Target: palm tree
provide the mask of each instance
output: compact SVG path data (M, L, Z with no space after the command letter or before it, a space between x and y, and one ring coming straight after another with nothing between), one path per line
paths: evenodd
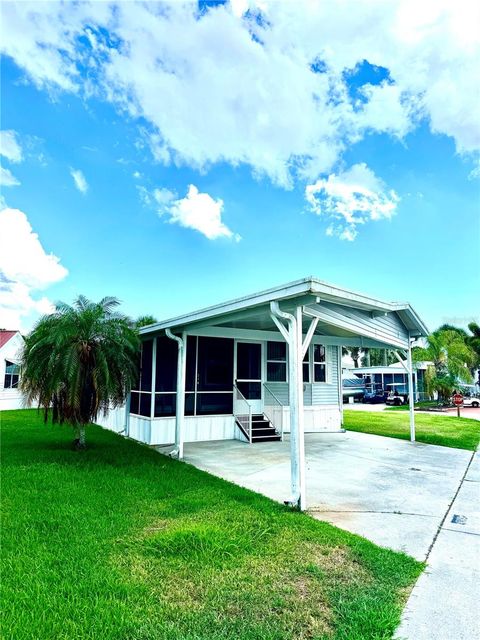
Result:
M143 315L138 317L134 324L137 329L139 329L146 326L157 323L158 321L154 316L147 314L148 315Z
M21 387L28 404L36 403L43 409L46 422L51 411L53 423L70 423L77 434L73 445L78 449L85 449L85 426L96 419L99 412L122 405L137 374L138 362L139 338L129 319L115 311L120 301L111 297L106 297L96 304L83 296L79 296L72 306L59 302L53 314L42 317L26 339L21 365L22 372Z
M476 360L473 367L474 372L480 365L480 325L475 322L470 322L468 327L473 336L467 336L466 341L467 343L476 354ZM477 372L478 376L477 384L480 384L480 368Z
M471 382L470 368L475 360L475 354L470 346L466 344L464 336L456 330L442 327L427 337L427 346L423 348L415 348L412 354L415 361L432 361L432 368L429 372L426 381L428 392L437 391L441 400L447 399L458 386L460 382Z

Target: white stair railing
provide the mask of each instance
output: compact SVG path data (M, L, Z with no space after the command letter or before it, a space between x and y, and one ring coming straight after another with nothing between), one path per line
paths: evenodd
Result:
M265 384L263 384L264 394L264 414L280 435L283 442L284 437L284 405L271 389Z
M250 404L235 384L234 387L234 416L239 425L240 425L250 444L252 443L252 408Z

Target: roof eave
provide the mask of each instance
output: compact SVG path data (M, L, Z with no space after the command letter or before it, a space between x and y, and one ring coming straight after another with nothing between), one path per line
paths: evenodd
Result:
M310 294L324 300L346 305L350 303L357 308L375 311L405 313L409 322L407 328L411 333L411 337L419 337L428 335L428 330L414 310L408 303L386 302L346 289L335 286L311 276L278 287L272 288L205 308L143 327L139 331L140 335L146 335L160 332L168 328L179 328L232 313L264 304L275 300L280 301Z

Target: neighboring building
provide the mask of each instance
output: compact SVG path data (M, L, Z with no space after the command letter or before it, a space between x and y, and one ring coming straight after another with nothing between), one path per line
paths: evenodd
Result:
M410 356L410 340L428 334L426 327L408 304L383 302L352 291L341 289L311 277L151 325L140 330L142 345L140 376L131 394L127 410L111 412L102 424L149 444L172 446L172 452L183 458L183 442L228 439L236 439L251 443L282 439L285 433L290 433L292 469L292 502L302 508L305 499L304 482L304 432L341 432L343 414L341 368L342 346L351 346L404 349ZM414 438L414 416L411 410L411 437Z
M22 395L18 389L19 377L19 365L21 350L25 341L19 331L15 330L1 330L0 332L0 410L13 409L17 409L22 407Z
M406 388L408 384L407 375L407 362L383 366L360 367L349 369L344 372L344 378L348 379L357 378L362 379L367 392L376 392L381 393L387 391L390 384L401 385ZM416 400L423 399L424 391L424 376L428 363L417 363L413 365L413 377ZM347 390L344 384L344 392L348 392L348 388Z

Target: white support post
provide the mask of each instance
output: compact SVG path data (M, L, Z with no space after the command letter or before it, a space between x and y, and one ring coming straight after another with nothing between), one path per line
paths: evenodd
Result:
M124 430L126 438L127 437L129 437L130 419L130 414L131 396L131 392L129 392L126 399L125 410L125 426Z
M306 504L305 495L304 454L303 421L303 401L302 358L302 325L298 326L298 317L302 318L302 307L297 308L295 316L280 309L277 301L270 303L271 317L288 343L288 370L289 392L290 426L291 488L292 497L291 504L304 511ZM281 321L286 320L288 324L288 331Z
M152 389L151 396L151 400L150 419L154 419L155 401L156 375L157 346L157 340L156 336L153 340L152 355L152 362L151 391Z
M342 428L343 426L344 415L343 402L343 397L342 374L342 346L337 346L337 365L338 387L338 399L340 411L341 423Z
M413 369L410 336L409 337L407 355L408 384L409 410L410 434L410 438L411 442L415 442L415 425L414 406L415 402L413 380Z
M177 381L176 404L175 442L176 451L178 455L178 459L183 459L184 441L184 416L185 394L186 362L186 344L185 333L182 334L182 338L173 334L168 327L165 332L168 337L176 341L178 346L177 367Z
M291 482L292 504L296 506L300 505L300 455L299 444L298 421L298 389L297 380L298 358L295 347L296 339L296 320L294 316L289 324L288 357L289 402L290 424L291 465Z
M409 367L408 369L408 354L407 352L402 350L406 359L407 359L407 365L405 365L405 362L400 355L397 350L394 350L394 354L399 362L408 374Z
M289 343L288 342L290 338L289 330L285 328L285 327L276 316L272 313L271 316L274 322L282 335L287 343Z
M297 388L297 405L296 426L298 443L297 443L299 496L298 505L301 511L306 510L306 493L305 470L305 451L304 428L304 411L303 388L303 332L302 328L303 322L303 314L302 307L298 306L296 310L296 321L292 328L296 334L293 340L293 350L296 356L296 361L293 374ZM308 337L306 341L308 349Z
M248 431L249 439L249 443L252 444L252 407L249 403L249 424Z
M305 339L302 344L302 350L301 354L302 358L302 362L307 352L319 321L319 319L314 317L311 321L309 328L306 335Z

